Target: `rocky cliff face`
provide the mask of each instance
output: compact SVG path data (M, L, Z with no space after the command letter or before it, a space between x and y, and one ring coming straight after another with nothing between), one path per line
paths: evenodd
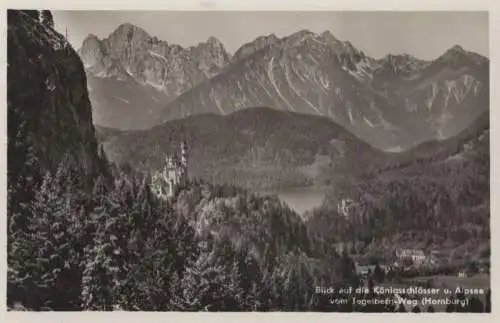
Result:
M85 74L81 60L63 36L21 11L8 10L7 48L8 154L8 175L9 185L20 182L21 178L30 178L47 170L55 171L63 156L68 153L74 155L81 164L86 174L90 176L98 172L98 157L90 102L88 98Z
M89 78L90 98L94 106L95 116L95 122L101 125L122 128L141 128L150 126L156 118L156 112L178 96L188 90L219 73L229 63L230 57L221 42L212 36L207 42L186 48L163 41L151 36L141 28L130 24L123 24L105 39L101 40L94 35L88 35L78 53L83 61ZM125 118L116 119L117 113Z

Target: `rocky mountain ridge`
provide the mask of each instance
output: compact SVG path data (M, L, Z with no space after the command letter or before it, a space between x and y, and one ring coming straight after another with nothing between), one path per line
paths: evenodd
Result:
M212 112L224 114L243 108L262 105L284 110L327 116L376 147L383 149L397 148L404 149L424 141L453 136L463 129L489 106L488 74L489 62L478 55L454 48L448 51L435 61L429 62L418 60L408 55L391 56L378 60L368 57L349 43L339 41L328 33L318 35L303 31L269 45L236 64L232 64L225 72L185 93L164 109L160 122L202 112Z
M120 128L136 128L149 127L155 119L155 113L165 105L187 90L219 73L229 63L230 57L221 42L214 37L210 37L206 42L186 48L160 40L151 36L141 28L128 23L121 25L105 39L100 39L94 35L89 35L84 41L78 52L84 63L89 81L90 97L93 103L95 115L94 120L96 124L105 125ZM123 117L117 121L116 115Z
M259 37L239 48L232 57L215 37L195 47L184 48L157 40L138 27L127 24L121 26L106 39L99 42L91 35L79 51L87 67L91 87L96 89L90 100L96 103L97 116L95 122L100 125L119 128L142 128L199 113L216 113L224 115L241 109L258 106L267 106L280 110L327 116L370 144L384 150L403 150L426 140L443 139L457 134L489 107L489 59L455 46L433 61L423 61L409 55L389 55L380 59L371 58L347 41L340 41L327 31L318 35L305 29L280 39L274 34ZM102 48L106 55L96 55L89 48ZM119 113L128 115L125 122L119 122L115 116ZM112 77L123 80L122 87L111 81ZM113 83L102 87L103 82ZM130 99L127 93L135 93Z

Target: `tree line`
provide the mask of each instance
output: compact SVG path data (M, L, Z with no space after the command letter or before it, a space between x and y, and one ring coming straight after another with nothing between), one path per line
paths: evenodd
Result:
M42 23L43 24L52 28L54 27L54 20L52 12L49 10L21 10L21 12L26 14L35 20Z

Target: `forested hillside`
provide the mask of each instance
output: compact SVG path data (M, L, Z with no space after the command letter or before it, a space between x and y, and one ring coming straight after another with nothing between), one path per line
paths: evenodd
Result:
M128 163L135 168L154 172L161 167L166 153L176 152L182 139L189 143L189 174L216 183L226 183L254 189L320 185L327 185L339 176L360 176L376 169L385 158L384 154L354 136L328 118L279 111L263 107L256 107L252 109L245 109L226 116L210 114L193 116L185 119L169 122L149 130L124 132L103 142L105 149L111 160L119 164ZM103 128L103 138L107 137Z
M151 310L159 311L176 310L307 310L314 299L313 286L338 281L346 274L350 261L331 254L330 262L336 259L334 267L318 256L311 245L304 226L299 217L276 199L256 197L233 187L194 183L188 184L171 203L163 204L151 194L147 178L130 177L123 173L109 186L102 177L98 178L90 195L80 189L74 162L65 159L55 174L47 173L30 206L31 216L27 221L26 229L10 232L8 303L33 310Z
M455 254L450 254L450 261L472 261L480 258L489 259L490 228L489 224L490 212L489 114L485 113L467 130L455 137L440 143L434 142L427 143L403 154L398 155L392 165L383 167L377 176L370 180L342 186L333 187L322 207L317 210L308 223L310 234L327 243L338 241L362 241L360 250L385 253L397 246L405 246L430 250L455 250ZM349 216L339 216L337 206L342 199L353 199L354 206Z

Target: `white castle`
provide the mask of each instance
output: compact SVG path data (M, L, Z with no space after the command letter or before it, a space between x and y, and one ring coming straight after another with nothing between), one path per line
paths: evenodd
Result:
M158 197L165 200L173 196L179 186L185 185L187 178L187 167L188 159L187 153L188 151L187 144L183 141L180 148L180 157L177 155L165 155L165 163L162 169L154 174L152 178L152 192Z

